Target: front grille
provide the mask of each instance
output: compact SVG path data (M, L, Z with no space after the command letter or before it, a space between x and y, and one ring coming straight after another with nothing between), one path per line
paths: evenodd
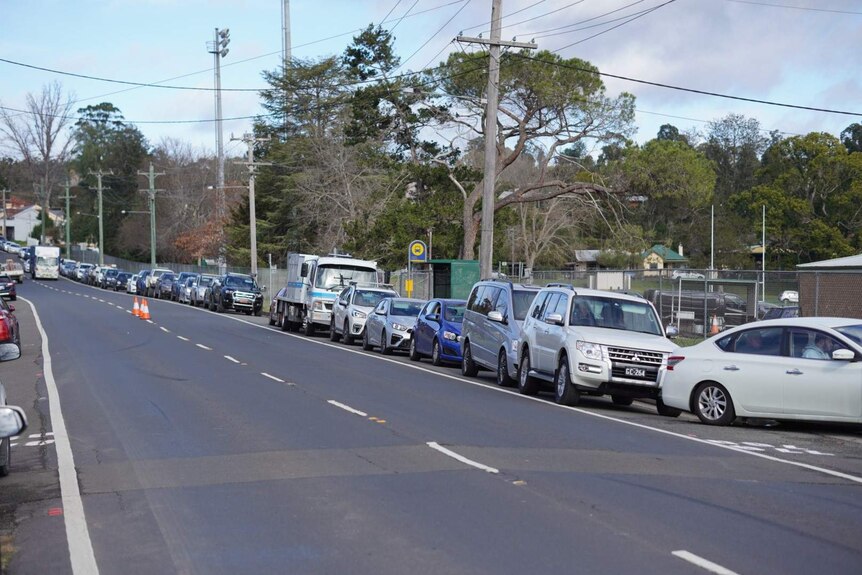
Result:
M630 365L661 366L663 362L664 354L660 352L648 351L620 348L608 347L608 356L612 362L623 362Z
M324 302L324 309L331 312L331 311L333 307L333 303L331 302Z

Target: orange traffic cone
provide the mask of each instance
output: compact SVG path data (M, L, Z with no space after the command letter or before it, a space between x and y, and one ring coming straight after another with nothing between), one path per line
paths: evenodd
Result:
M139 317L144 320L150 320L150 315L148 307L147 300L143 298L142 299L141 309Z
M136 296L135 295L134 300L132 312L132 315L136 317L140 317L140 309L138 300Z
M718 334L720 332L720 328L718 320L717 315L714 314L711 325L709 333L710 336Z

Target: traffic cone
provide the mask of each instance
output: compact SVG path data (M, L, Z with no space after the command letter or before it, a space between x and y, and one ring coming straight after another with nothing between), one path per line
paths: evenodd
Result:
M139 317L144 320L150 320L150 315L148 307L147 300L143 298L142 299L141 309Z
M132 312L132 315L136 317L140 317L140 309L138 300L136 296L135 295L134 300Z
M713 316L711 325L709 333L710 336L718 334L720 332L720 328L718 320L717 315L714 314Z

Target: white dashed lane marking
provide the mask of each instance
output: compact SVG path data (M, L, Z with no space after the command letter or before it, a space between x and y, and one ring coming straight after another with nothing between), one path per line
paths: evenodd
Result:
M228 355L224 355L223 357L228 360L234 363L238 364L242 363L240 361Z
M183 341L184 341L188 342L189 340L188 338L181 336L178 335L177 338Z
M333 400L328 400L328 403L350 413L363 417L367 417L368 414L359 410L353 408L337 401Z
M200 348L208 351L212 351L212 348L211 348L199 343L194 345Z

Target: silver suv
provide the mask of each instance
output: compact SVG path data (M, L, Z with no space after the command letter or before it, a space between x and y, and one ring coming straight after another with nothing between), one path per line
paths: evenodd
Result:
M498 385L511 386L515 384L517 350L521 326L533 299L539 291L538 287L522 285L502 280L483 280L474 285L469 296L463 320L461 338L462 364L462 375L474 377L480 368L495 371Z
M355 338L362 337L367 317L378 303L387 297L399 297L398 293L389 288L377 287L360 287L354 281L340 293L333 304L330 325L330 341L337 341L343 337L344 343L349 345L353 343Z
M582 289L560 284L550 284L536 296L522 328L518 358L518 386L521 393L531 395L537 393L541 381L553 383L557 404L572 405L578 404L582 392L592 395L610 394L616 405L630 405L635 397L656 399L659 414L674 415L661 401L660 392L662 380L666 371L668 356L678 347L667 338L656 310L650 302L634 296L595 290Z

